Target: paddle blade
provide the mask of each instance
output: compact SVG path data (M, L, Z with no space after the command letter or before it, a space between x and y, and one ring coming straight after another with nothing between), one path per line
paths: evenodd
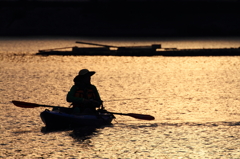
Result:
M19 101L14 101L13 99L12 103L16 106L24 108L32 108L39 107L39 105L38 104L25 102Z
M155 118L154 117L150 115L138 114L132 113L128 113L127 115L137 119L148 120L154 120Z

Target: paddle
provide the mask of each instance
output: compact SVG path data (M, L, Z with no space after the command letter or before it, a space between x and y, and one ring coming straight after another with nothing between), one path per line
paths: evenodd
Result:
M42 105L34 103L25 102L21 101L17 101L13 100L12 103L16 106L23 108L28 108L43 107L61 108L66 108L64 107L56 106ZM106 111L109 113L119 115L123 115L132 117L137 119L148 120L154 120L155 118L153 116L149 115L142 114L128 113L120 113L110 112Z
M120 113L110 112L106 111L109 113L119 115L124 115L132 117L137 119L148 120L154 120L155 118L154 117L150 115L142 114L128 113Z
M58 108L62 108L60 106L56 106L42 105L34 103L25 102L21 101L17 101L13 100L12 103L16 106L23 108L28 108L43 107L47 107ZM64 106L63 108L65 108Z

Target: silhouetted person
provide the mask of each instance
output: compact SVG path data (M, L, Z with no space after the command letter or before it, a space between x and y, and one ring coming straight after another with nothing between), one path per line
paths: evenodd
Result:
M87 69L84 69L80 70L78 75L74 78L74 84L71 88L67 95L67 102L72 102L73 108L73 112L76 114L95 114L96 112L96 108L100 107L102 105L102 101L98 92L97 88L93 85L91 83L91 76L95 74L95 72L94 71L90 71Z

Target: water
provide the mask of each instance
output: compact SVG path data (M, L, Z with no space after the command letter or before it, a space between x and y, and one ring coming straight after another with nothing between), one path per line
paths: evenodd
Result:
M45 57L33 55L40 49L46 49L80 45L73 43L77 40L110 45L126 46L135 45L148 45L159 42L164 47L192 48L239 47L240 38L204 39L119 39L85 38L54 38L44 37L38 38L0 38L0 70L1 74L0 85L0 94L1 98L0 105L0 134L0 158L182 158L240 158L239 140L240 104L239 96L240 92L240 56L222 57L164 57L160 56L148 57L124 57L102 56L51 56ZM86 136L85 140L79 140L78 133L71 131L64 131L45 133L40 131L44 126L38 114L46 108L23 109L13 106L9 101L18 100L42 104L52 105L69 106L65 99L66 94L73 84L72 80L81 68L86 68L97 72L92 79L92 83L96 85L104 102L106 109L110 111L126 113L140 113L153 115L156 119L152 121L139 120L125 116L116 116L117 120L113 122L113 126L99 129L90 136Z

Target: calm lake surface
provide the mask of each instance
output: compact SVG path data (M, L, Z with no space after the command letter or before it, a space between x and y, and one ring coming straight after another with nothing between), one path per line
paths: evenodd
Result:
M27 38L0 38L0 94L1 98L0 105L0 158L114 158L230 158L240 158L240 56L208 57L165 57L161 56L145 57L95 56L34 56L37 50L77 46L84 46L74 43L80 41L120 46L161 44L163 48L221 48L240 47L240 38L191 38L179 39L143 38L83 38L61 37L57 38L49 37L29 37ZM73 83L73 79L83 67L97 72L92 78L92 83L96 85L107 110L115 112L151 114L155 117L154 121L139 120L126 116L116 115L117 119L113 121L113 125L99 129L91 134L79 135L84 130L49 132L42 131L44 126L38 114L46 108L23 109L15 106L9 101L16 100L56 106L69 106L65 99L66 95Z

